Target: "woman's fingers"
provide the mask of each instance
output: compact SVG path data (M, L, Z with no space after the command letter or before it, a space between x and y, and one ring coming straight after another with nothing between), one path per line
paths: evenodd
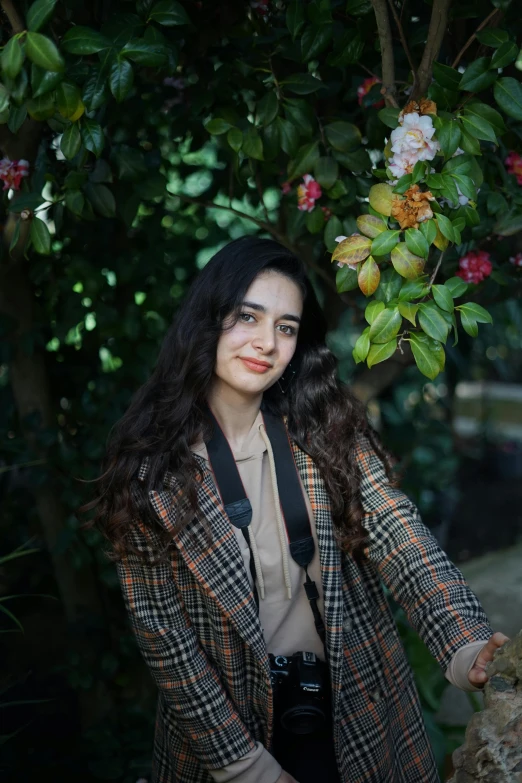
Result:
M468 674L468 678L471 683L476 686L480 686L487 682L488 678L485 670L487 663L493 660L495 651L503 645L510 638L500 632L497 632L491 636L489 640L481 650L473 667Z

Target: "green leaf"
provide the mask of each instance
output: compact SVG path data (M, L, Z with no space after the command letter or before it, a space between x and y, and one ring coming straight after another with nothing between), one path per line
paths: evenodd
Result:
M240 151L243 141L243 135L242 131L237 128L231 128L227 134L227 141L230 147L236 152Z
M34 32L28 32L26 36L26 46L25 48L27 57L34 63L44 69L50 71L64 71L64 61L54 42L42 34Z
M25 193L20 195L14 200L9 201L8 212L19 213L25 209L28 209L32 211L36 210L38 207L45 203L45 200L37 193Z
M288 173L290 177L294 178L312 171L319 156L319 142L315 141L301 147L296 154L295 158L288 164Z
M326 137L331 146L336 150L343 152L351 152L358 148L361 144L361 133L357 127L351 123L342 121L337 121L324 127Z
M16 247L20 238L21 222L22 222L19 217L16 221L10 243L9 248L10 255ZM4 559L2 557L2 562Z
M469 317L473 317L478 323L493 323L493 318L489 312L479 304L472 302L468 302L457 307L461 314L466 313Z
M100 156L104 147L105 141L102 126L93 119L85 118L82 120L81 131L81 136L84 147L89 151L93 153L96 157Z
M260 124L264 127L270 124L275 119L278 114L279 104L277 96L273 90L265 94L257 104L256 109L257 119Z
M83 55L89 55L97 53L111 46L111 41L98 31L88 27L78 25L73 27L66 32L61 42L62 49L70 54Z
M500 217L493 227L493 232L501 236L513 236L522 230L522 214L518 212L511 212Z
M459 196L456 184L454 180L451 176L452 175L444 174L442 176L442 186L440 191L442 195L450 201L455 206L459 206Z
M455 276L447 280L444 285L450 292L453 298L457 298L463 295L468 289L468 285L461 277Z
M221 135L225 133L231 129L231 124L223 119L219 118L213 118L204 124L205 130L212 135Z
M16 134L19 130L24 122L26 118L28 113L26 104L23 104L19 106L14 105L10 108L8 121L7 124L9 129L11 133Z
M441 314L439 309L434 302L427 302L425 303L420 303L418 317L420 326L428 336L440 342L446 342L449 329L447 322Z
M496 134L494 129L487 121L476 115L464 113L463 117L461 119L463 129L475 138L486 141L489 141L496 144L497 142Z
M60 144L60 149L65 158L69 160L75 157L81 146L81 138L80 131L77 124L72 123L65 131L62 136Z
M122 59L118 59L111 66L109 74L109 87L115 99L118 103L122 102L128 95L132 88L134 80L134 72L130 63L126 60Z
M433 62L433 74L436 82L441 86L452 91L456 91L460 89L460 84L462 76L457 70L437 62Z
M29 8L26 15L26 23L28 31L36 32L42 28L50 19L52 17L57 0L37 0L33 2Z
M490 70L491 64L491 58L487 57L483 57L475 60L468 66L461 78L459 86L461 90L465 90L471 92L479 92L489 87L495 82L497 75L494 71Z
M9 109L9 105L10 99L9 93L5 86L0 81L0 113L5 113Z
M382 256L386 255L392 251L399 241L401 230L385 230L373 239L371 247L371 253L375 256Z
M416 324L416 316L418 309L418 305L414 304L410 302L399 302L398 307L399 312L401 316L407 319L414 327Z
M436 220L440 231L443 236L447 239L452 242L456 242L453 226L450 220L445 216L440 213L436 215Z
M476 321L473 316L465 312L461 314L461 322L464 329L471 337L478 337L478 325Z
M417 279L404 281L398 295L399 301L408 301L421 298L428 292L428 288L426 284L426 277L418 278Z
M315 165L314 170L315 179L318 181L321 186L327 189L331 187L334 184L338 177L339 171L338 163L333 158L324 156L318 159Z
M279 131L280 144L284 152L291 157L294 155L299 147L299 133L297 128L290 121L278 116L276 121Z
M403 277L413 280L421 275L424 267L424 260L411 252L408 248L405 242L400 242L393 250L391 254L391 261L396 271Z
M279 83L286 87L286 89L295 94L302 95L307 95L313 93L323 86L323 82L308 73L298 73L289 77L283 82Z
M190 20L182 5L174 0L159 0L159 2L155 3L151 10L147 21L154 21L163 26L176 26L190 24Z
M407 247L413 254L422 258L427 258L429 253L429 245L426 239L420 230L412 228L405 231L405 240Z
M504 112L509 116L517 120L522 121L522 84L517 80L511 77L503 77L496 82L494 88L494 96L497 103Z
M519 48L516 43L512 41L508 41L500 46L493 55L491 62L491 69L503 68L516 60L519 52Z
M371 325L376 318L385 308L385 303L382 301L374 300L366 306L364 317L366 321Z
M374 239L383 232L387 230L387 226L382 217L378 217L370 214L364 214L357 217L356 221L359 231L367 237Z
M96 212L102 216L110 218L115 216L116 210L116 204L113 193L105 185L88 183L85 188L85 192L89 201Z
M491 106L476 100L466 104L465 109L466 115L477 115L490 124L494 129L497 135L501 135L506 132L506 127L503 119L500 113Z
M62 80L63 78L63 73L58 72L46 71L33 63L31 67L31 81L32 97L36 98L55 89Z
M37 253L44 255L49 255L51 251L51 237L47 226L44 221L36 217L34 217L31 222L30 233L30 237L34 248Z
M475 33L475 37L484 45L494 48L497 48L509 40L509 35L507 31L497 28L486 28Z
M367 150L360 146L356 151L348 153L336 151L334 154L339 163L352 172L370 171L372 165Z
M357 271L347 266L343 265L336 273L336 285L338 293L344 293L358 288L358 278Z
M453 120L442 120L442 127L437 132L436 137L440 144L442 150L446 157L451 157L457 149L459 145L461 137L461 131L457 122Z
M394 269L389 267L382 272L379 285L374 295L376 300L388 303L397 298L403 282L402 278L396 273Z
M150 42L145 39L135 38L126 43L119 55L125 57L138 64L150 67L159 67L163 65L167 62L168 58L167 50L165 46L159 43Z
M437 234L437 227L435 222L433 219L429 219L420 223L420 231L427 241L428 245L431 245L435 239Z
M444 285L433 285L431 290L436 304L443 310L450 313L454 311L453 295L450 289Z
M435 379L444 367L444 351L439 342L435 346L432 341L424 335L415 333L411 333L409 339L415 361L420 372L431 380Z
M399 124L398 116L399 118L400 109L398 108L387 107L382 109L378 112L378 116L382 123L386 126L390 128L395 129Z
M324 226L325 220L324 214L320 208L321 207L315 207L311 212L307 212L305 219L305 223L308 230L311 234L316 234L322 231Z
M54 93L46 93L46 94L30 100L27 104L27 110L30 116L35 120L42 121L51 117L52 117L55 112L54 97Z
M105 73L100 68L99 70L95 70L91 77L87 80L83 86L83 92L82 97L88 111L94 111L102 106L106 99L107 93L107 89L106 85L107 81Z
M79 217L81 217L84 207L85 201L83 193L79 190L72 189L68 189L65 193L65 205L69 210L73 214Z
M395 352L397 348L397 339L395 338L388 343L371 345L367 359L367 365L369 368L391 357Z
M112 153L113 160L117 167L119 179L126 181L132 181L139 182L147 176L148 171L144 161L142 151L128 146L122 146Z
M460 189L461 193L468 198L472 200L477 200L477 190L473 181L470 177L457 173L451 175L457 184Z
M352 353L354 360L358 363L365 360L367 358L370 347L370 342L368 334L369 330L365 329L356 342Z
M301 52L303 62L307 62L317 57L317 55L324 51L330 42L332 37L333 26L331 22L326 22L321 24L308 26L303 35L301 41Z
M64 118L71 119L76 115L83 105L81 98L80 90L77 85L66 82L62 82L58 87L56 93L56 99L59 112Z
M305 22L305 8L301 0L292 0L287 8L286 15L286 25L293 39L295 39Z
M406 174L399 178L396 184L393 189L394 193L402 194L406 192L413 183L413 178L412 174ZM435 177L438 175L430 175Z
M25 56L22 42L20 38L15 35L9 40L2 50L1 59L1 65L3 74L9 78L14 80L22 68Z
M253 159L263 161L263 141L254 128L250 128L244 136L242 147L242 152L247 156Z
M391 339L397 335L402 323L402 317L397 307L383 309L379 312L371 324L369 335L371 343L380 344L388 343Z
M324 242L328 251L332 253L337 244L335 238L342 234L342 226L341 222L337 216L333 215L327 222L324 232Z

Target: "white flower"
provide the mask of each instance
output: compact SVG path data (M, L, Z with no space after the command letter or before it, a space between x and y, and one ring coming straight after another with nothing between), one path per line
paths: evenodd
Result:
M404 155L408 155L415 159L415 162L422 160L432 160L435 156L440 147L438 142L432 138L435 133L435 129L431 117L427 115L421 116L415 112L405 114L403 124L393 130L391 134L391 140L392 144L391 149L394 154Z
M418 159L416 155L409 152L405 153L398 153L391 157L388 162L388 166L393 175L398 179L403 176L412 172L414 166Z

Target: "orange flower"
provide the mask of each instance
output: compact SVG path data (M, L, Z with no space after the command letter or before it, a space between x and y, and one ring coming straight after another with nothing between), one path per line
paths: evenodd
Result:
M421 191L418 184L413 184L405 193L403 198L395 196L392 204L391 215L399 224L401 229L414 228L419 228L419 224L424 221L433 218L433 212L430 206L429 202L434 200L434 197L430 191Z
M410 100L402 110L399 116L399 122L402 123L405 114L413 113L417 113L421 116L430 114L435 115L437 114L437 106L434 101L426 98L421 98L420 101Z

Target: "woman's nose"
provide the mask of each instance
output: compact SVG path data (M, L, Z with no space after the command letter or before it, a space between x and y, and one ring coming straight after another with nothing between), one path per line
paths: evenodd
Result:
M264 353L269 353L273 351L275 347L275 335L274 328L268 324L260 324L257 332L252 343L255 349Z

